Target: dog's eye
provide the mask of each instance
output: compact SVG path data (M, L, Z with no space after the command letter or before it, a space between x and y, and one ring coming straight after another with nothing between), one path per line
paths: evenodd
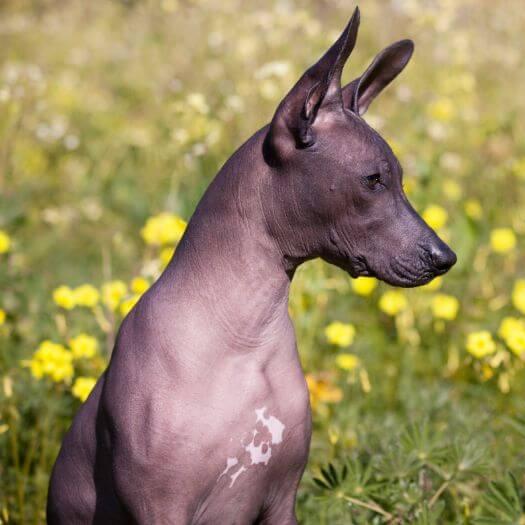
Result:
M367 186L371 189L376 189L381 182L381 176L378 172L374 174L366 176L366 182Z

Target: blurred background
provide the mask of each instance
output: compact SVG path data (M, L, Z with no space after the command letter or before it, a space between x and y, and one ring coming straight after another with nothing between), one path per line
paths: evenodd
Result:
M197 202L219 167L245 139L270 119L277 104L308 65L315 61L342 30L356 5L346 0L305 1L177 0L112 1L4 0L0 5L0 523L43 523L48 476L66 428L107 363L118 323L166 265ZM427 221L457 251L459 262L449 274L419 289L401 291L369 279L351 280L345 273L317 260L301 266L293 283L290 307L311 395L314 425L310 461L299 491L297 510L301 524L360 524L525 523L525 211L524 49L525 13L521 0L496 3L483 0L363 0L360 35L344 75L347 81L359 75L378 51L395 40L408 37L416 41L416 53L406 70L373 105L365 119L388 140L404 167L406 193Z

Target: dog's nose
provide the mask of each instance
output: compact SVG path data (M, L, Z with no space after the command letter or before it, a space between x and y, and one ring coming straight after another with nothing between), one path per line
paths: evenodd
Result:
M446 271L452 267L457 261L457 257L455 253L444 243L440 243L440 245L433 245L430 251L430 255L432 263L437 270L442 271Z

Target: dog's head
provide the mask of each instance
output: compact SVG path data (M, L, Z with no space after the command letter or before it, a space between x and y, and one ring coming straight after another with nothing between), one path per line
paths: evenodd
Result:
M302 260L318 256L346 270L353 276L375 276L393 285L408 287L420 285L449 270L456 260L455 254L418 215L408 201L403 191L401 166L386 141L361 118L371 102L405 67L413 52L413 42L402 40L384 49L361 76L342 88L341 83L342 69L355 44L359 22L359 12L357 8L347 27L335 43L317 63L308 69L280 104L268 129L264 145L265 160L272 168L272 209L266 220L281 244L284 253L292 259Z

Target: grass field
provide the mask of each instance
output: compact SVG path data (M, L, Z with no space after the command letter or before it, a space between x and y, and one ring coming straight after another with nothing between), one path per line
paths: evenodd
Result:
M239 144L270 119L279 100L344 27L355 5L341 0L309 1L174 0L114 1L3 0L0 5L0 524L43 524L48 477L65 429L107 362L120 319L162 270L197 202L218 169ZM300 488L297 511L301 524L525 524L525 95L525 12L520 0L496 3L485 0L363 0L360 36L344 76L348 81L358 75L382 47L407 36L417 43L414 59L394 85L373 105L366 119L388 139L404 166L406 191L416 207L458 253L458 263L448 275L420 289L400 290L372 280L351 280L345 273L318 260L301 266L292 287L291 308L314 411L314 431L309 464Z

